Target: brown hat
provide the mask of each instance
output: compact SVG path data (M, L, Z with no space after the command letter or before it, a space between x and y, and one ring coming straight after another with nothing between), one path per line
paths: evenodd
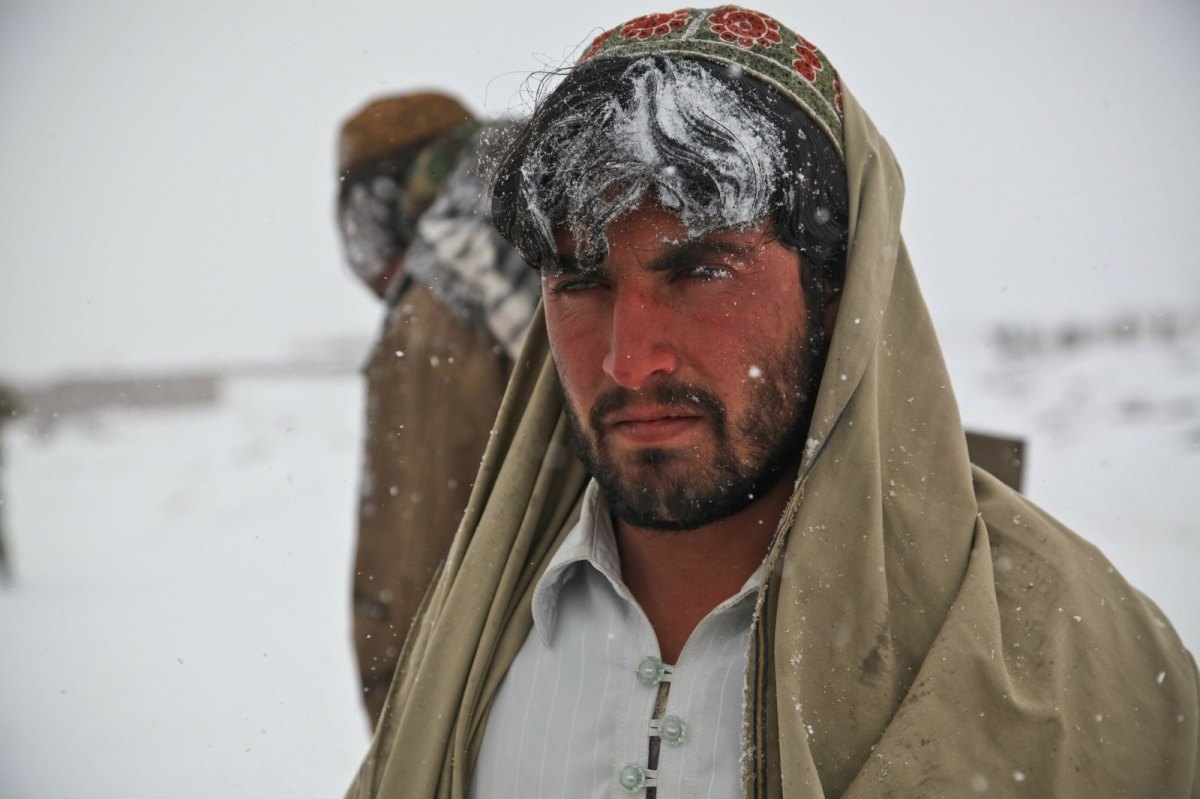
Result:
M450 128L474 118L457 100L438 93L413 93L404 95L381 98L370 103L343 124L339 144L339 173L369 161L424 141Z

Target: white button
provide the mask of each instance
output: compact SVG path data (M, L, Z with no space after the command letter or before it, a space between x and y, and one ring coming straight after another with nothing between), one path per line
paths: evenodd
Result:
M655 656L647 655L640 660L635 670L636 676L639 682L648 687L654 687L661 681L665 671L665 667L661 659Z
M664 744L675 747L679 746L685 741L687 734L687 729L685 724L679 717L672 715L667 715L662 718L659 724L659 736Z
M618 778L619 783L624 790L629 793L638 793L646 787L646 771L639 765L635 763L629 763L624 766L619 773Z

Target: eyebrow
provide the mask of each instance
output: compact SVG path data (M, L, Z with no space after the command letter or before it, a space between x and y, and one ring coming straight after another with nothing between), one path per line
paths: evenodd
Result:
M542 270L542 277L557 277L563 275L578 275L586 270L580 264L576 257L558 254L557 264L551 265L550 268ZM586 271L593 271L597 268L593 268Z
M711 256L717 255L743 257L753 250L754 246L708 239L687 241L662 254L646 265L647 271L654 272L669 271L680 267L693 265L697 262Z
M644 266L647 271L657 273L695 264L696 262L715 255L743 257L755 248L751 245L705 239L685 241L657 257ZM556 277L562 275L576 275L585 272L600 274L605 273L605 264L601 263L594 267L584 268L574 256L558 255L558 268L544 274L548 277Z

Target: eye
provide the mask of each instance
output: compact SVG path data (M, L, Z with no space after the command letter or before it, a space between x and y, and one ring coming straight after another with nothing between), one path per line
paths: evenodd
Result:
M550 294L555 295L576 294L602 286L602 280L592 277L574 276L576 277L566 277L548 281Z

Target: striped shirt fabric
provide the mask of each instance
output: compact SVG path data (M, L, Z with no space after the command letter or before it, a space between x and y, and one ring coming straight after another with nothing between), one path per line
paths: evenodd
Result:
M472 799L563 798L729 799L740 795L740 755L747 644L760 570L739 591L712 611L693 631L676 664L662 664L656 637L643 611L622 581L616 540L607 506L594 481L588 486L579 523L568 535L536 587L533 598L534 626L504 679L493 702L469 794Z

